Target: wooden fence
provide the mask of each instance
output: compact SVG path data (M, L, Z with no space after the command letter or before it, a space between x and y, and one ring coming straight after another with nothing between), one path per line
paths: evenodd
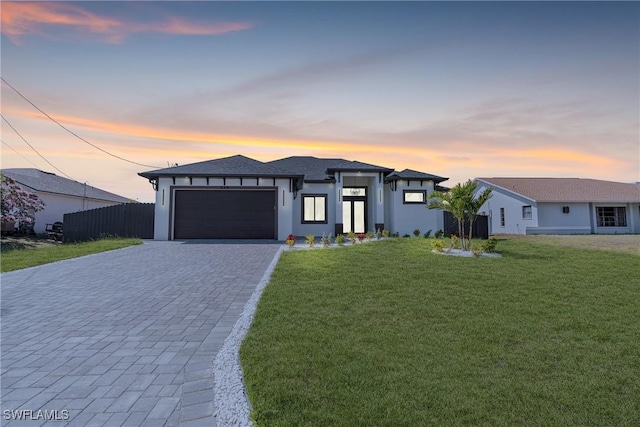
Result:
M63 221L63 242L86 241L103 237L135 237L152 240L154 232L154 213L155 203L126 203L73 213L65 214Z
M473 238L479 238L486 239L489 237L488 216L479 214L473 224ZM454 216L449 212L444 211L444 235L447 237L452 234L459 235L458 224ZM464 224L464 232L466 236L469 231L469 222L467 219Z

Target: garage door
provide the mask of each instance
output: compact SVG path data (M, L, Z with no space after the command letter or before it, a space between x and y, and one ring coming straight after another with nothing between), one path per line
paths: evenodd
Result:
M175 209L174 220L174 239L276 239L276 193L274 189L254 190L226 190L176 190L174 202Z

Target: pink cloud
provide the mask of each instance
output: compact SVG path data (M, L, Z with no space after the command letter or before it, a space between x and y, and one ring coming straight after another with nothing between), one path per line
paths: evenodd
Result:
M50 38L55 38L49 30L53 27L69 29L85 34L95 36L102 41L109 43L120 43L128 36L135 33L158 33L180 35L216 35L245 30L253 27L251 23L242 21L234 22L195 22L182 18L173 16L161 21L151 22L141 22L127 21L111 17L100 16L76 5L57 2L28 3L24 2L2 2L1 9L1 17L2 33L9 37L12 42L19 44L22 36L31 35L37 35Z

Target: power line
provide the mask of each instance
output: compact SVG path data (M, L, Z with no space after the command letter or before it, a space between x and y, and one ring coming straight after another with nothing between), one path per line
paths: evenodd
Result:
M0 139L0 142L6 146L17 154L32 165L37 168L39 168L36 164L16 150L4 141L5 140Z
M132 161L109 152L92 143L81 137L69 129L53 118L44 111L37 106L23 95L15 88L7 82L4 78L0 77L1 80L10 88L14 91L22 98L40 112L63 129L78 139L91 146L108 155L123 161L137 165L146 167L159 169L161 167L137 163L139 162Z
M75 180L66 174L54 165L35 149L11 124L4 116L0 114L0 116L26 144L34 151L46 162L56 170L62 174L63 175L72 180Z

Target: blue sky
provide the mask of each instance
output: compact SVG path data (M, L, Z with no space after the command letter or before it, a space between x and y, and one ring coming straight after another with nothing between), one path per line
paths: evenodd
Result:
M397 169L410 168L451 178L446 185L481 176L565 176L627 181L640 181L640 3L597 2L76 2L13 3L2 1L2 76L16 89L71 130L109 152L146 165L164 167L168 162L183 164L236 154L267 160L294 155L355 159ZM3 84L2 113L26 139L60 170L77 180L141 201L153 201L151 186L136 173L150 169L112 158L70 136ZM52 171L3 121L2 167L35 167Z

